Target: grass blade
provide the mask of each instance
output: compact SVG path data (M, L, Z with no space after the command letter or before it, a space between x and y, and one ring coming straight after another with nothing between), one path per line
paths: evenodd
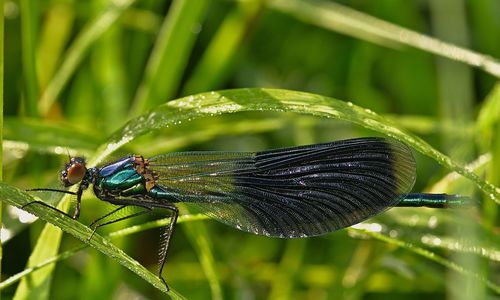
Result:
M147 281L155 287L171 296L174 299L182 299L182 296L173 290L166 292L165 287L159 278L145 268L107 240L95 233L90 241L88 239L92 233L91 229L77 221L63 215L59 212L44 206L33 204L24 209L36 215L41 219L55 226L72 235L81 241L90 245L107 256L112 258ZM20 207L35 200L30 195L22 191L4 183L0 183L0 198L7 203L16 207ZM44 241L49 243L52 241Z
M34 117L38 115L37 107L38 93L38 83L36 67L36 51L37 29L37 22L36 24L37 17L38 1L24 0L20 1L21 11L21 21L22 35L21 33L23 47L22 50L23 70L25 89L25 97L26 111L28 115Z
M294 0L275 0L270 2L270 6L278 10L292 15L308 23L310 23L357 38L375 43L385 47L388 45L397 46L402 46L406 45L453 60L459 61L478 68L500 79L500 63L492 57L436 39L388 22L382 20L331 1L317 0L312 1Z

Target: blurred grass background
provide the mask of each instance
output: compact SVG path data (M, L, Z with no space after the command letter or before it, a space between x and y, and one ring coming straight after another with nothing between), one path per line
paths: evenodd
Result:
M58 173L68 154L92 157L98 147L131 118L168 101L198 92L243 87L273 87L310 92L348 101L371 110L418 135L463 165L476 161L475 170L497 186L500 182L500 132L498 122L500 111L499 63L493 58L500 57L500 4L496 0L456 1L325 1L290 0L286 1L181 1L129 0L53 1L3 0L5 19L3 180L19 188L58 187ZM250 235L209 220L180 223L173 239L164 275L170 285L187 299L421 299L483 299L499 297L482 280L458 273L418 252L426 249L477 276L500 283L497 205L474 189L465 179L451 175L431 159L417 154L418 176L414 190L469 194L485 201L477 210L438 211L426 209L394 209L366 224L372 235L348 229L321 237L296 240L281 240ZM149 156L168 151L201 150L232 150L251 151L375 134L350 123L286 113L258 112L209 117L182 123L136 139L112 155L116 158L132 152ZM99 252L88 248L62 261L38 277L40 290L30 288L30 279L1 289L4 299L160 299L166 295ZM53 232L49 240L39 240L44 222L20 223L18 210L4 207L2 281L25 269L29 256L33 263L44 243L56 245L45 252L47 258L56 254L61 237ZM159 230L149 230L113 242L151 270L156 268ZM84 197L81 223L88 224L110 208L87 192ZM72 248L80 242L65 234L60 242L61 251ZM46 201L57 202L59 195L40 195ZM127 227L121 223L105 232Z

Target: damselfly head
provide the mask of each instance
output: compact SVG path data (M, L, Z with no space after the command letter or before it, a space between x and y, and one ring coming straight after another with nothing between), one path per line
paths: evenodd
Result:
M61 172L60 179L66 188L67 187L78 183L82 181L87 171L85 159L81 157L70 157L70 162L66 164L64 168Z

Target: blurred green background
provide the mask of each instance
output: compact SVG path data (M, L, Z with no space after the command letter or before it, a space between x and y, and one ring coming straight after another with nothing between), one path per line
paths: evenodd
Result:
M476 163L470 167L498 187L500 180L500 146L498 118L500 111L500 66L494 57L500 57L500 2L493 0L413 1L379 0L332 1L320 0L244 1L72 0L3 0L5 20L3 181L20 188L47 187L58 188L58 172L67 160L67 153L95 158L97 149L130 119L171 100L196 93L222 89L270 87L308 92L348 101L382 115L387 120L414 133L461 164ZM178 225L163 274L170 286L187 299L458 299L497 299L500 281L497 205L460 176L446 176L450 172L431 159L415 152L419 171L414 192L427 191L468 194L483 204L467 210L393 209L356 229L344 230L321 237L291 240L266 238L244 233L211 220L189 221ZM149 156L169 151L214 150L251 151L377 134L350 123L295 114L262 111L206 117L155 131L125 144L106 161L132 152ZM30 275L21 283L1 287L3 299L162 299L166 295L97 250L85 249L47 269L42 290L30 287ZM57 252L59 239L39 239L45 223L20 221L20 212L4 205L2 281L26 269L28 258L41 255L44 243ZM112 241L151 271L156 272L159 233L157 228ZM111 209L88 192L84 196L81 221L85 225ZM71 249L81 242L64 234L59 249ZM145 222L152 217L103 228L103 233ZM61 196L56 194L36 194L53 205Z

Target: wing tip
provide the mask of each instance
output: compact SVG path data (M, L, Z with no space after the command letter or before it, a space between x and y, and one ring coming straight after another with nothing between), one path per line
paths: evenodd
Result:
M392 169L395 177L397 190L395 191L399 194L404 195L410 192L414 185L416 180L416 163L415 158L411 149L408 145L398 140L390 138L387 138L386 141L390 149L391 157L392 162L393 160Z

